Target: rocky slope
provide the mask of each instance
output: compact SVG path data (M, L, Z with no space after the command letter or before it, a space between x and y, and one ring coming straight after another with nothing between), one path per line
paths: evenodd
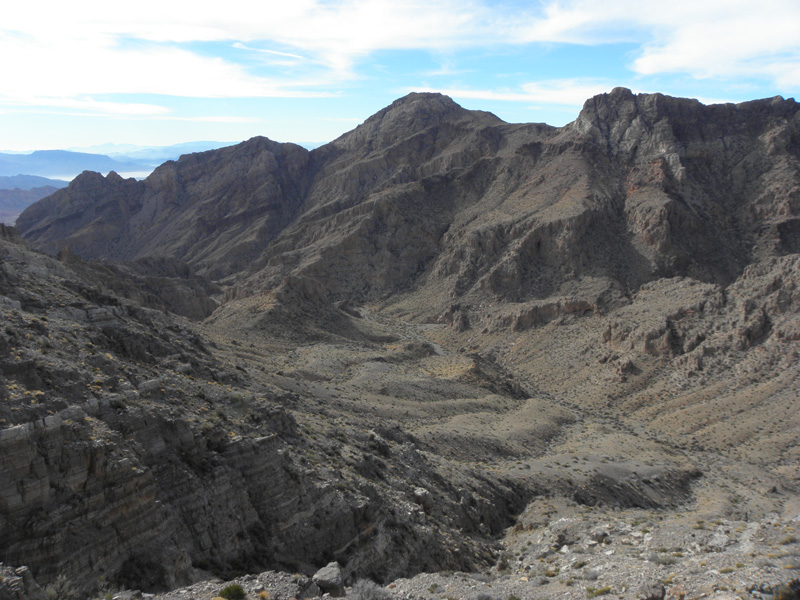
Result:
M398 580L386 591L395 597L442 598L481 594L528 597L638 596L640 584L665 584L674 599L731 590L756 596L800 574L795 539L799 500L800 266L797 226L800 192L800 112L794 100L772 99L715 107L656 94L636 96L621 88L588 100L576 122L564 127L504 123L491 114L463 109L440 94L411 94L379 112L353 131L314 151L261 139L164 164L143 182L88 173L25 212L17 223L30 244L61 259L35 253L4 229L0 307L8 324L0 340L4 386L0 500L4 563L29 566L44 585L63 573L90 589L100 575L122 587L162 589L214 574L224 577L265 567L299 572L291 582L275 574L244 580L250 593L298 594L318 568L338 559L348 586L363 576L385 583L425 571L478 571L478 579L446 574ZM180 593L213 596L216 582ZM77 542L88 548L84 557L66 551Z
M305 388L305 374L259 375L265 366L253 349L243 361L177 316L142 307L108 276L105 266L93 267L68 255L66 262L32 252L9 228L0 230L0 308L5 326L0 335L0 518L2 556L6 564L31 565L43 586L64 575L85 593L103 581L120 586L149 590L171 588L209 575L239 573L267 566L306 571L335 557L348 564L348 572L385 579L427 568L472 569L491 564L497 543L492 539L524 505L525 487L494 474L459 473L445 476L446 462L423 451L424 445L412 435L369 416L345 422L319 406L321 395ZM478 382L453 385L478 397L490 393ZM415 361L413 352L390 357L400 366ZM383 351L374 348L368 360L379 360ZM219 341L237 352L238 342Z
M8 225L13 225L21 212L26 208L35 202L50 195L59 188L48 186L37 187L29 189L0 189L0 223Z

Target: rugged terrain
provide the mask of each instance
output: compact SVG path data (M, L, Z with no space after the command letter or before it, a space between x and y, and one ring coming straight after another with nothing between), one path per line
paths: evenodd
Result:
M13 226L20 213L26 208L35 202L50 195L58 189L49 185L35 188L29 189L13 188L15 189L0 189L0 223Z
M800 575L798 399L800 319L800 112L795 102L779 98L721 106L617 89L589 100L575 123L562 127L506 124L489 113L465 110L443 95L411 94L379 112L353 131L314 151L261 138L167 163L142 182L88 173L23 212L15 229L2 231L0 367L4 376L0 439L0 560L29 567L42 585L66 581L85 592L110 586L160 592L212 576L240 579L254 598L262 591L286 598L309 591L309 576L330 561L339 561L347 584L369 577L397 598L637 596L645 585L656 598L663 583L671 597L762 595ZM221 589L219 580L163 597L211 598Z

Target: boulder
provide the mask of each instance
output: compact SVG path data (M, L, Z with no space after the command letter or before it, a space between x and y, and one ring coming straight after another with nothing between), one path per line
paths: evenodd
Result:
M434 500L432 495L429 490L419 487L414 490L413 494L413 498L415 502L423 508L426 512L433 508L434 504Z
M340 565L336 562L332 562L327 565L316 572L313 577L313 581L323 592L327 592L334 597L344 597L344 577Z

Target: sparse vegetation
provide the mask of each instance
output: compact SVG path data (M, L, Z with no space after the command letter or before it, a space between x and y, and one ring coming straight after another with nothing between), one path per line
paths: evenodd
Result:
M798 542L798 538L794 535L789 535L781 540L779 543L782 545L787 545L794 544Z
M391 594L385 589L373 581L366 579L362 579L357 581L353 584L352 589L348 596L353 598L353 600L388 600L391 598Z
M614 590L609 586L605 586L600 588L587 587L586 592L587 598L593 598L609 594Z
M64 575L61 574L57 576L56 580L45 588L45 592L47 596L48 600L76 600L78 597L77 589L73 582Z
M219 595L222 598L226 600L244 600L246 597L246 593L242 586L238 584L230 584L220 590Z
M675 565L678 561L678 557L672 555L657 553L652 553L649 558L650 562L653 562L660 565Z

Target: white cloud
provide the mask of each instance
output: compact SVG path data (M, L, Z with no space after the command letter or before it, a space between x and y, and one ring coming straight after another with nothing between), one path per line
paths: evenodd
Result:
M796 90L797 96L800 100L800 59L799 61L783 63L779 62L769 65L768 69L780 87L784 89Z
M143 40L159 43L209 42L228 41L251 47L258 41L269 41L273 46L266 51L286 57L301 58L307 53L341 76L347 76L357 58L381 49L447 48L481 42L476 38L483 28L482 42L492 33L480 24L489 13L489 9L470 1L408 2L385 0L324 2L320 0L294 0L290 2L269 2L267 6L246 0L227 0L222 8L218 3L142 0L133 9L95 0L84 0L77 9L72 3L55 2L45 11L36 3L19 3L5 10L0 28L8 32L17 32L31 40L50 46L46 41L62 42L67 53L79 42L113 55L119 53L118 40Z
M263 122L263 119L253 117L231 116L202 116L188 117L166 116L161 119L170 120L212 123L236 123L240 124L245 123L259 123Z
M233 44L233 47L238 49L251 51L277 56L296 59L299 60L306 60L306 58L302 56L295 54L268 49L250 47L238 42Z
M14 97L5 95L5 103L9 105L23 106L50 107L74 110L95 114L153 116L168 113L170 109L156 105L140 103L133 103L98 101L91 98L76 98L41 96L20 96ZM78 114L71 111L69 114Z
M512 34L515 39L528 42L536 41L593 44L625 41L641 44L638 56L629 66L638 74L681 73L699 77L773 76L778 83L788 83L778 72L777 65L788 63L790 72L800 67L800 3L795 0L696 0L674 0L670 2L634 0L607 0L601 3L589 0L568 0L561 2L548 2L542 16L520 24ZM792 76L790 80L796 86L798 81Z
M210 98L271 96L290 97L321 95L318 93L288 88L279 81L249 75L242 66L218 58L201 56L183 49L159 46L148 46L132 49L122 49L111 46L98 46L96 41L75 41L65 48L60 41L32 43L27 41L12 43L7 40L0 40L0 55L18 57L17 60L5 60L0 63L0 79L3 83L2 91L5 95L44 97L52 95L54 91L65 97L96 94L156 94Z
M614 85L609 82L603 82L572 79L543 81L523 84L522 88L532 101L541 103L577 106L582 106L586 99L596 95L610 91Z
M586 99L595 95L610 91L613 86L610 82L594 80L570 79L560 79L526 83L521 86L521 91L509 90L482 90L470 89L416 88L408 91L435 92L442 93L457 99L475 99L493 101L530 102L578 107L582 106Z
M738 11L736 6L703 21L689 20L684 23L676 23L667 34L646 46L642 54L632 65L635 71L644 74L669 72L688 73L698 77L734 76L741 75L762 75L766 66L785 59L787 53L794 54L794 65L800 64L800 39L797 34L800 29L800 4L777 6L784 3L766 1L767 6L759 5L757 11Z
M597 44L624 41L640 45L629 66L639 76L681 72L698 78L750 76L769 78L784 89L800 86L800 1L788 0L673 0L668 3L652 0L546 0L513 10L486 0L304 0L256 2L249 0L226 0L225 4L178 0L140 0L134 7L97 0L82 0L76 3L59 1L8 3L0 23L0 79L3 83L0 99L29 98L41 104L56 95L75 100L105 94L152 94L213 98L242 97L308 97L328 95L325 89L356 77L359 59L379 51L413 49L448 54L460 49L526 45L533 43ZM460 91L460 97L575 104L601 89L597 85L573 81L530 83L517 90ZM202 54L189 43L217 43L241 53ZM147 110L132 102L118 106L120 112ZM98 102L94 109L110 112L116 109ZM458 72L455 63L440 74Z

